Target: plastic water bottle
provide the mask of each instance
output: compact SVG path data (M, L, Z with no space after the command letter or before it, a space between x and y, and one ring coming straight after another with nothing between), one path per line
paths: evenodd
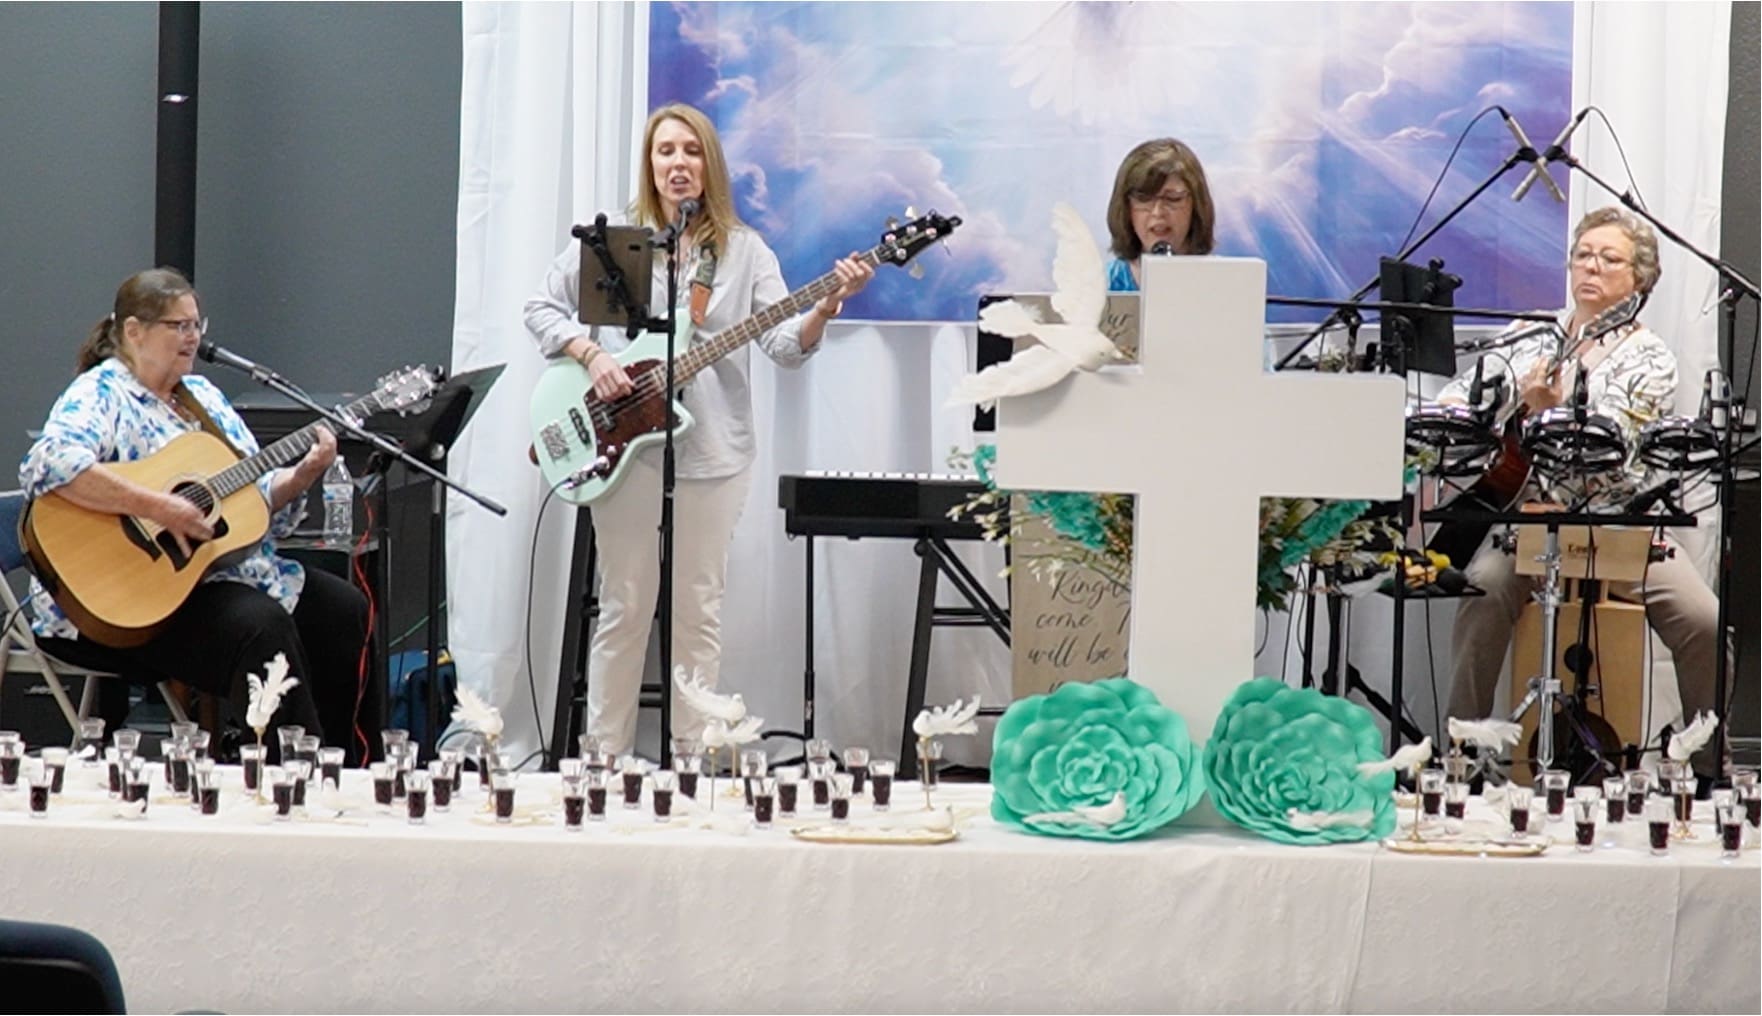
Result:
M324 508L323 539L328 546L347 546L353 535L353 489L351 477L340 453L324 474L322 491Z

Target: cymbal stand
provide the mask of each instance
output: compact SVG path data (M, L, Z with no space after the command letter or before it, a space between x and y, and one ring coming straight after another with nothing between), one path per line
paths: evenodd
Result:
M1537 762L1542 770L1552 769L1554 757L1553 729L1554 699L1562 692L1556 670L1557 636L1556 627L1562 596L1558 524L1552 523L1547 525L1543 552L1538 559L1545 568L1543 586L1535 595L1542 612L1542 649L1541 674L1530 679L1528 692L1511 714L1511 722L1518 722L1531 705L1539 702L1540 708L1537 723Z

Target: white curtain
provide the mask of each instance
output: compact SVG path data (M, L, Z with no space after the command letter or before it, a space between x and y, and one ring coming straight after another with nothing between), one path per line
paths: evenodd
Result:
M546 509L534 556L534 532L545 485L528 460L527 402L543 363L522 321L522 307L576 222L590 221L594 210L620 208L630 195L630 132L640 129L646 101L646 7L623 4L470 3L463 5L463 70L456 313L452 363L455 373L500 362L507 369L449 456L452 478L508 507L508 515L497 517L457 494L449 497L447 516L448 641L461 681L500 708L506 724L505 747L518 759L541 747L534 700L547 734L551 723L574 510L557 500ZM528 634L535 679L529 687L525 659Z
M529 580L534 683L546 733L551 723L572 513L552 504L539 537L537 575L528 566L541 487L526 459L526 399L541 365L520 320L520 308L573 223L628 202L646 101L646 7L639 5L468 4L466 21L455 369L505 361L508 371L451 458L455 477L510 505L509 517L497 520L455 496L449 507L450 641L462 680L503 709L512 746L529 751L539 745L523 657ZM943 472L950 448L971 446L970 415L940 408L949 386L972 366L971 323L887 324L836 322L821 353L799 372L783 372L755 359L755 420L761 439L751 498L735 534L724 613L724 682L774 727L801 727L803 610L802 547L784 538L775 478L804 470ZM1594 103L1613 121L1649 209L1705 250L1717 247L1729 4L1660 4L1581 3L1576 7L1574 109ZM906 542L821 540L816 550L817 733L892 754L899 741L918 561ZM1646 317L1678 349L1681 411L1697 409L1702 371L1716 361L1711 273L1664 242L1664 276ZM932 704L979 692L994 703L1007 701L1009 653L985 628L944 628L935 633L928 698ZM1408 703L1422 728L1432 727L1432 682L1424 661L1436 658L1438 695L1446 695L1450 609L1431 609L1429 648L1424 610L1409 613L1405 647ZM1388 688L1390 615L1381 598L1361 600L1347 647L1370 686ZM1626 181L1601 122L1583 125L1569 147L1602 177ZM1258 671L1280 673L1287 617L1272 617ZM974 546L960 550L1001 598L998 549ZM950 752L959 761L982 761L989 743L990 726ZM1574 176L1571 218L1607 201ZM870 241L874 238L826 237L827 256ZM656 745L651 711L638 744L651 752ZM1528 125L1541 144L1561 125ZM1674 684L1661 669L1656 682L1674 703Z

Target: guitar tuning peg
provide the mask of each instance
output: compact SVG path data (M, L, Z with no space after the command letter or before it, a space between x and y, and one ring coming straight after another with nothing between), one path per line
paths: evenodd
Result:
M915 219L919 217L914 207L908 205L905 210L904 213L907 219Z
M914 262L908 269L908 274L915 280L921 280L924 276L925 272L922 264L918 262Z
M886 229L890 232L897 230L900 224L898 218L890 216L885 220Z

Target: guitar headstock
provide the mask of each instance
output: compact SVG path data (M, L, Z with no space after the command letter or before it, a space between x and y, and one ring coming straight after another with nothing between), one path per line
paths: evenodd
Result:
M1591 342L1626 326L1635 320L1647 301L1649 293L1636 290L1626 298L1606 309L1585 326L1581 342Z
M421 364L403 368L380 377L373 392L362 400L371 411L395 410L405 414L420 410L439 387L438 371Z
M915 217L909 208L906 213L911 219L904 224L889 218L886 231L874 251L878 263L905 265L925 249L952 233L962 223L960 217L940 215L934 211Z

